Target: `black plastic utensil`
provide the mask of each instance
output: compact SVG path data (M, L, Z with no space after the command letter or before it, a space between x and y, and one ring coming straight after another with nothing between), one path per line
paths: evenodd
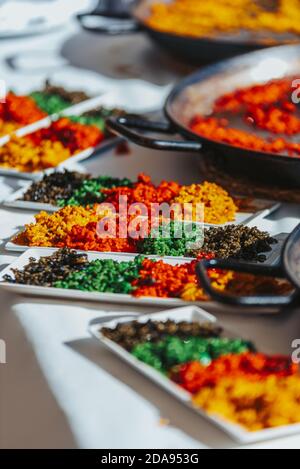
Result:
M300 223L286 241L282 250L281 257L279 265L263 265L243 263L237 261L219 260L218 259L201 261L196 265L196 272L202 287L211 298L216 301L223 304L241 307L258 307L258 308L299 306L300 302ZM289 280L296 290L289 295L280 296L268 295L244 296L236 296L219 291L212 287L207 271L210 269L219 269L238 272L248 273L254 275L264 276Z

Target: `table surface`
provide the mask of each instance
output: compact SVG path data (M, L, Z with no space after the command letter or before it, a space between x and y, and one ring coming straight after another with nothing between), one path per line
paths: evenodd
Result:
M222 432L180 404L172 397L132 369L92 340L87 331L88 322L95 318L108 318L111 312L131 311L148 312L145 308L106 304L98 305L47 300L14 296L0 291L0 338L7 342L7 365L0 365L0 448L237 448L236 444ZM73 73L75 67L82 76L87 70L99 73L104 85L112 84L121 91L125 80L138 78L159 85L170 84L188 72L190 68L177 63L159 51L142 35L106 39L79 31L73 22L62 30L44 36L16 41L2 41L0 51L0 78L19 89L37 86L50 73ZM94 174L103 173L119 176L135 177L139 171L147 172L156 180L173 178L182 183L199 182L202 177L198 169L196 155L155 152L131 146L129 155L119 157L112 151L87 161L84 166ZM270 352L291 353L292 340L300 337L300 322L297 311L286 311L278 315L244 315L233 309L230 314L218 312L217 317L224 325L241 334L253 338L261 349ZM1 265L7 264L15 255L4 251L5 242L20 226L32 219L33 213L6 209L2 206L0 210ZM269 219L261 221L260 226L274 233L290 232L300 221L300 206L285 205ZM251 448L300 448L300 435L252 445ZM20 185L18 180L0 178L0 198L4 197ZM16 51L21 54L18 60L11 60ZM18 70L10 68L12 63L18 66Z

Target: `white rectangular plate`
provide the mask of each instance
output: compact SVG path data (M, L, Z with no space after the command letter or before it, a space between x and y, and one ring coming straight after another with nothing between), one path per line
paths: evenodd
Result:
M270 439L290 436L300 432L300 424L286 426L255 432L251 432L220 417L210 415L203 410L193 405L190 394L181 388L150 366L140 361L129 353L122 347L107 338L101 333L101 329L105 327L113 328L119 323L130 322L133 320L144 323L149 320L160 320L164 321L168 319L178 322L183 321L216 322L216 318L205 311L195 306L189 306L153 314L140 316L131 319L125 318L112 320L106 323L97 324L95 320L91 322L89 327L90 333L100 341L107 348L136 369L141 373L153 381L190 408L214 424L228 434L238 443L247 444Z
M131 304L136 306L141 305L151 307L161 306L166 308L193 304L205 307L207 309L215 312L220 311L223 313L236 313L241 314L239 309L234 309L230 306L210 301L188 302L178 298L137 297L125 294L105 293L94 293L72 290L26 285L11 284L3 281L4 275L8 274L12 275L12 269L21 269L28 264L30 258L38 259L44 256L49 256L59 249L53 248L40 248L28 249L10 265L0 272L0 288L23 295L27 295L41 297L51 297L71 301L76 300L103 303ZM126 261L133 260L138 254L118 253L107 253L76 251L87 254L89 260L102 259L111 259L119 261ZM261 309L256 307L250 308L242 312L242 314L279 314L280 308L273 306L273 307ZM172 265L185 263L194 260L193 258L149 256L144 256L151 259L162 259L166 262Z
M42 128L48 127L54 119L55 120L61 116L78 115L85 112L93 109L98 106L102 105L103 101L105 102L105 95L99 94L95 96L87 99L77 104L71 105L59 113L52 114L32 123L19 128L9 134L0 136L0 146L1 146L7 143L13 135L20 137L24 136Z
M262 206L262 209L254 214L239 213L235 224L241 224L255 226L259 226L259 221L263 218L269 215L275 211L280 207L280 204L269 201L257 199L256 202L258 208ZM5 206L12 208L26 209L38 212L44 210L50 212L54 212L58 210L58 208L51 205L31 202L27 202L18 200L25 193L29 186L24 186L16 192L8 197L4 203ZM13 240L20 232L15 234L13 238L5 244L6 251L23 252L32 247L25 245L18 245ZM221 226L225 225L216 225L204 224L204 227ZM38 250L45 248L35 247Z
M72 290L33 286L29 285L22 285L6 283L0 283L0 288L6 289L20 294L47 297L51 297L75 300L118 303L152 306L162 306L169 307L191 303L175 298L167 298L145 297L138 298L126 294L104 293L95 293ZM34 248L36 249L29 249L18 258L9 266L0 272L0 282L3 282L4 275L8 274L12 274L12 269L21 269L29 263L29 259L33 257L37 259L44 256L49 256L54 253L57 249ZM111 259L119 261L130 261L137 255L124 254L102 253L96 253L88 252L87 254L90 261L97 259ZM164 261L172 265L179 264L183 264L192 260L189 258L179 258L163 257ZM146 256L149 258L156 259L160 259L160 256ZM208 304L202 301L196 303L201 305Z
M53 120L57 119L59 116L78 115L95 108L101 104L103 100L103 96L101 95L87 100L81 103L71 106L60 113L61 114L52 115L25 127L18 129L15 134L20 137L30 134L40 129L49 127ZM41 179L46 171L53 171L55 168L49 168L49 170L30 173L20 171L15 169L6 168L0 166L0 175L8 177L17 177L33 181ZM67 164L76 163L84 160L96 153L95 148L89 148L72 156L60 164L56 168L62 168ZM97 148L97 154L108 150L119 142L122 139L112 137L102 142ZM9 140L11 136L5 136L0 138L0 146L5 145ZM11 204L10 207L14 207Z
M281 204L273 201L261 199L255 199L254 202L257 211L252 213L246 212L238 212L236 216L236 220L232 222L221 225L205 224L205 226L224 226L230 224L247 224L254 221L259 217L261 218L269 215L274 212L279 208ZM24 209L24 210L39 211L43 210L49 212L54 212L59 211L60 207L49 204L34 202L20 200L24 195L29 188L31 184L28 184L10 195L7 199L3 202L6 207ZM115 143L115 138L107 141L112 147ZM103 141L103 146L105 143Z

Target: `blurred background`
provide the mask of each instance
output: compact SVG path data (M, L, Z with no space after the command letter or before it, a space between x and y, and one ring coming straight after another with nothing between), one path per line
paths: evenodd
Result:
M61 26L74 14L81 9L96 6L98 2L91 0L0 0L0 37L12 37L16 35L25 35L45 32L51 28Z

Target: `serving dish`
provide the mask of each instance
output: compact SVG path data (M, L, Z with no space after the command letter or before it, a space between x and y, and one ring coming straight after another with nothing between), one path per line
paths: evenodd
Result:
M77 301L89 301L102 303L103 302L129 304L148 306L158 306L169 307L181 305L188 303L176 298L166 298L144 297L137 298L130 295L111 293L101 293L85 292L77 290L68 290L56 288L51 288L27 285L23 285L3 283L3 279L6 274L11 274L13 269L21 269L28 264L30 258L39 259L50 255L57 251L57 249L51 248L36 248L32 249L28 249L9 266L0 272L0 288L20 294L42 297L51 297ZM112 259L120 262L132 260L136 256L131 254L96 253L92 252L87 252L89 262L97 259ZM185 263L193 259L185 258L172 258L164 258L164 261L172 265ZM159 259L159 256L147 256L147 258L154 259ZM208 302L203 301L198 303L203 305Z
M263 34L247 32L245 31L238 34L220 34L214 37L202 37L196 38L168 32L161 31L150 26L147 22L147 18L149 15L149 9L153 3L157 3L157 0L140 0L136 1L131 1L127 11L122 4L116 6L116 2L106 8L96 8L92 13L81 13L77 17L82 27L86 30L96 33L114 35L125 34L143 31L156 43L165 50L177 57L193 64L197 63L210 62L230 57L234 55L245 53L257 49L289 43L299 42L299 37L289 33L281 35L273 33ZM170 3L170 0L161 0L165 3Z
M200 262L197 267L196 271L203 287L210 296L220 303L233 306L237 306L241 308L254 307L267 308L271 306L286 307L297 309L299 308L300 280L300 225L298 225L285 241L282 249L280 262L276 265L270 266L248 265L246 266L238 262L217 260ZM294 287L294 291L289 295L279 297L270 295L241 296L227 295L216 291L212 286L207 275L207 269L216 268L248 273L260 276L260 275L288 279Z
M283 153L271 153L243 148L200 136L190 128L191 121L197 114L210 116L212 107L218 97L252 85L267 83L275 79L298 76L300 72L300 46L284 46L276 48L254 52L203 68L177 84L169 96L165 104L164 110L167 121L157 122L151 122L140 119L133 119L126 116L108 120L108 127L116 133L139 145L153 149L184 152L192 152L199 154L200 162L203 161L203 153L208 154L212 164L216 166L219 170L237 177L242 175L255 181L287 187L300 187L300 158L289 156ZM180 134L185 140L167 140L147 136L147 131L171 135Z
M235 221L216 225L209 223L204 223L205 226L225 226L231 224L248 224L260 218L264 218L270 215L279 209L281 204L271 200L261 199L249 199L249 207L243 208L243 205L237 213ZM30 187L32 183L26 183L19 189L13 193L3 202L4 206L11 208L16 208L24 210L28 210L37 212L41 211L45 211L53 213L59 210L61 207L55 205L44 203L21 200ZM242 201L244 197L237 197Z
M103 85L101 82L97 85L91 79L91 84L85 88L88 91L78 91L74 82L74 77L66 75L57 74L46 80L41 85L38 81L35 89L32 84L29 88L27 83L18 84L10 83L12 90L7 92L6 95L14 95L16 99L16 103L9 103L8 109L11 105L13 110L15 106L18 112L22 114L21 110L26 105L22 100L23 98L31 100L33 99L35 107L44 114L44 118L39 118L29 124L24 124L19 126L14 130L9 133L0 135L0 145L7 143L12 135L23 136L30 132L48 125L60 115L68 115L68 108L76 110L78 107L78 112L91 109L91 103L95 100L96 105L101 103L103 99L102 91ZM51 96L58 96L61 112L52 112L58 104L54 99L55 104L49 104L44 107L40 103L39 98L45 94ZM81 99L77 104L73 104L74 97L67 95L74 92L81 95L75 99ZM22 108L17 100L21 98ZM61 92L67 92L62 98ZM4 122L5 123L9 122L6 116ZM86 83L89 83L89 75ZM98 101L101 94L101 102ZM106 98L109 93L106 93L105 96ZM81 89L79 84L78 88Z
M220 227L218 228L224 227L228 225L242 225L246 226L253 227L257 226L259 228L260 223L264 218L272 213L279 208L279 204L271 205L269 208L263 209L253 214L240 213L235 223L228 223L221 225L204 224L199 222L192 222L192 226L198 229L207 228ZM33 247L25 244L17 244L14 239L19 236L23 232L20 230L6 243L5 248L8 251L23 252ZM21 208L25 208L21 205L13 205L13 201L11 204L9 203L8 207ZM278 251L279 247L276 244L272 251L273 253ZM36 250L45 249L42 247L35 247ZM188 224L186 225L191 225L191 222L182 222ZM29 202L26 208L29 209ZM56 211L50 211L50 213L54 213ZM20 191L24 191L23 187ZM33 223L35 218L32 218ZM276 234L280 237L282 235ZM133 255L140 254L137 253Z
M73 301L89 301L99 303L109 303L128 304L152 307L160 306L168 308L178 306L194 304L207 307L206 308L214 311L219 310L218 303L210 301L198 300L200 301L190 301L177 297L171 298L167 297L147 296L133 296L130 294L89 292L81 290L49 287L12 283L5 281L5 275L13 276L13 269L22 270L29 262L33 258L37 260L43 257L48 257L59 251L54 248L32 248L26 250L8 266L0 272L0 288L15 293L27 296L48 297ZM116 253L106 253L77 251L77 253L86 254L88 261L103 260L113 260L119 262L132 262L137 256L136 254ZM148 254L145 258L157 261L161 260L165 263L171 265L182 265L195 260L191 258L150 256ZM280 312L280 308L271 307L267 309L264 309L264 313L277 314ZM253 308L248 310L249 313L260 314L259 308ZM232 308L221 307L223 311L232 313ZM273 259L271 255L272 263Z
M100 96L94 97L83 102L69 107L58 114L54 114L34 123L19 129L14 133L18 137L23 137L41 129L49 127L51 123L61 117L65 117L73 115L78 116L85 112L90 111L102 105L103 97L101 94ZM86 159L96 154L107 151L122 140L113 136L103 140L97 147L92 147L77 153L61 163L56 168L63 168L73 163L77 163ZM55 168L50 168L44 171L39 171L31 173L3 167L0 166L0 175L4 176L13 177L35 181L36 180L41 179L45 172L53 171ZM5 145L10 140L10 136L5 136L0 139L0 146Z
M170 380L165 376L148 365L142 362L116 343L104 336L102 332L103 328L113 328L122 323L128 323L134 319L140 323L144 323L149 320L156 321L166 321L169 319L177 322L181 321L218 324L216 318L204 310L194 306L188 306L190 307L178 308L149 315L144 315L130 320L129 318L119 318L103 323L103 317L100 324L95 320L90 323L89 328L90 333L104 346L131 366L161 387L171 395L194 411L195 412L221 429L238 443L246 444L297 434L300 430L300 425L298 424L251 432L240 426L225 420L219 416L210 415L193 404L189 393ZM229 333L233 337L237 335Z

